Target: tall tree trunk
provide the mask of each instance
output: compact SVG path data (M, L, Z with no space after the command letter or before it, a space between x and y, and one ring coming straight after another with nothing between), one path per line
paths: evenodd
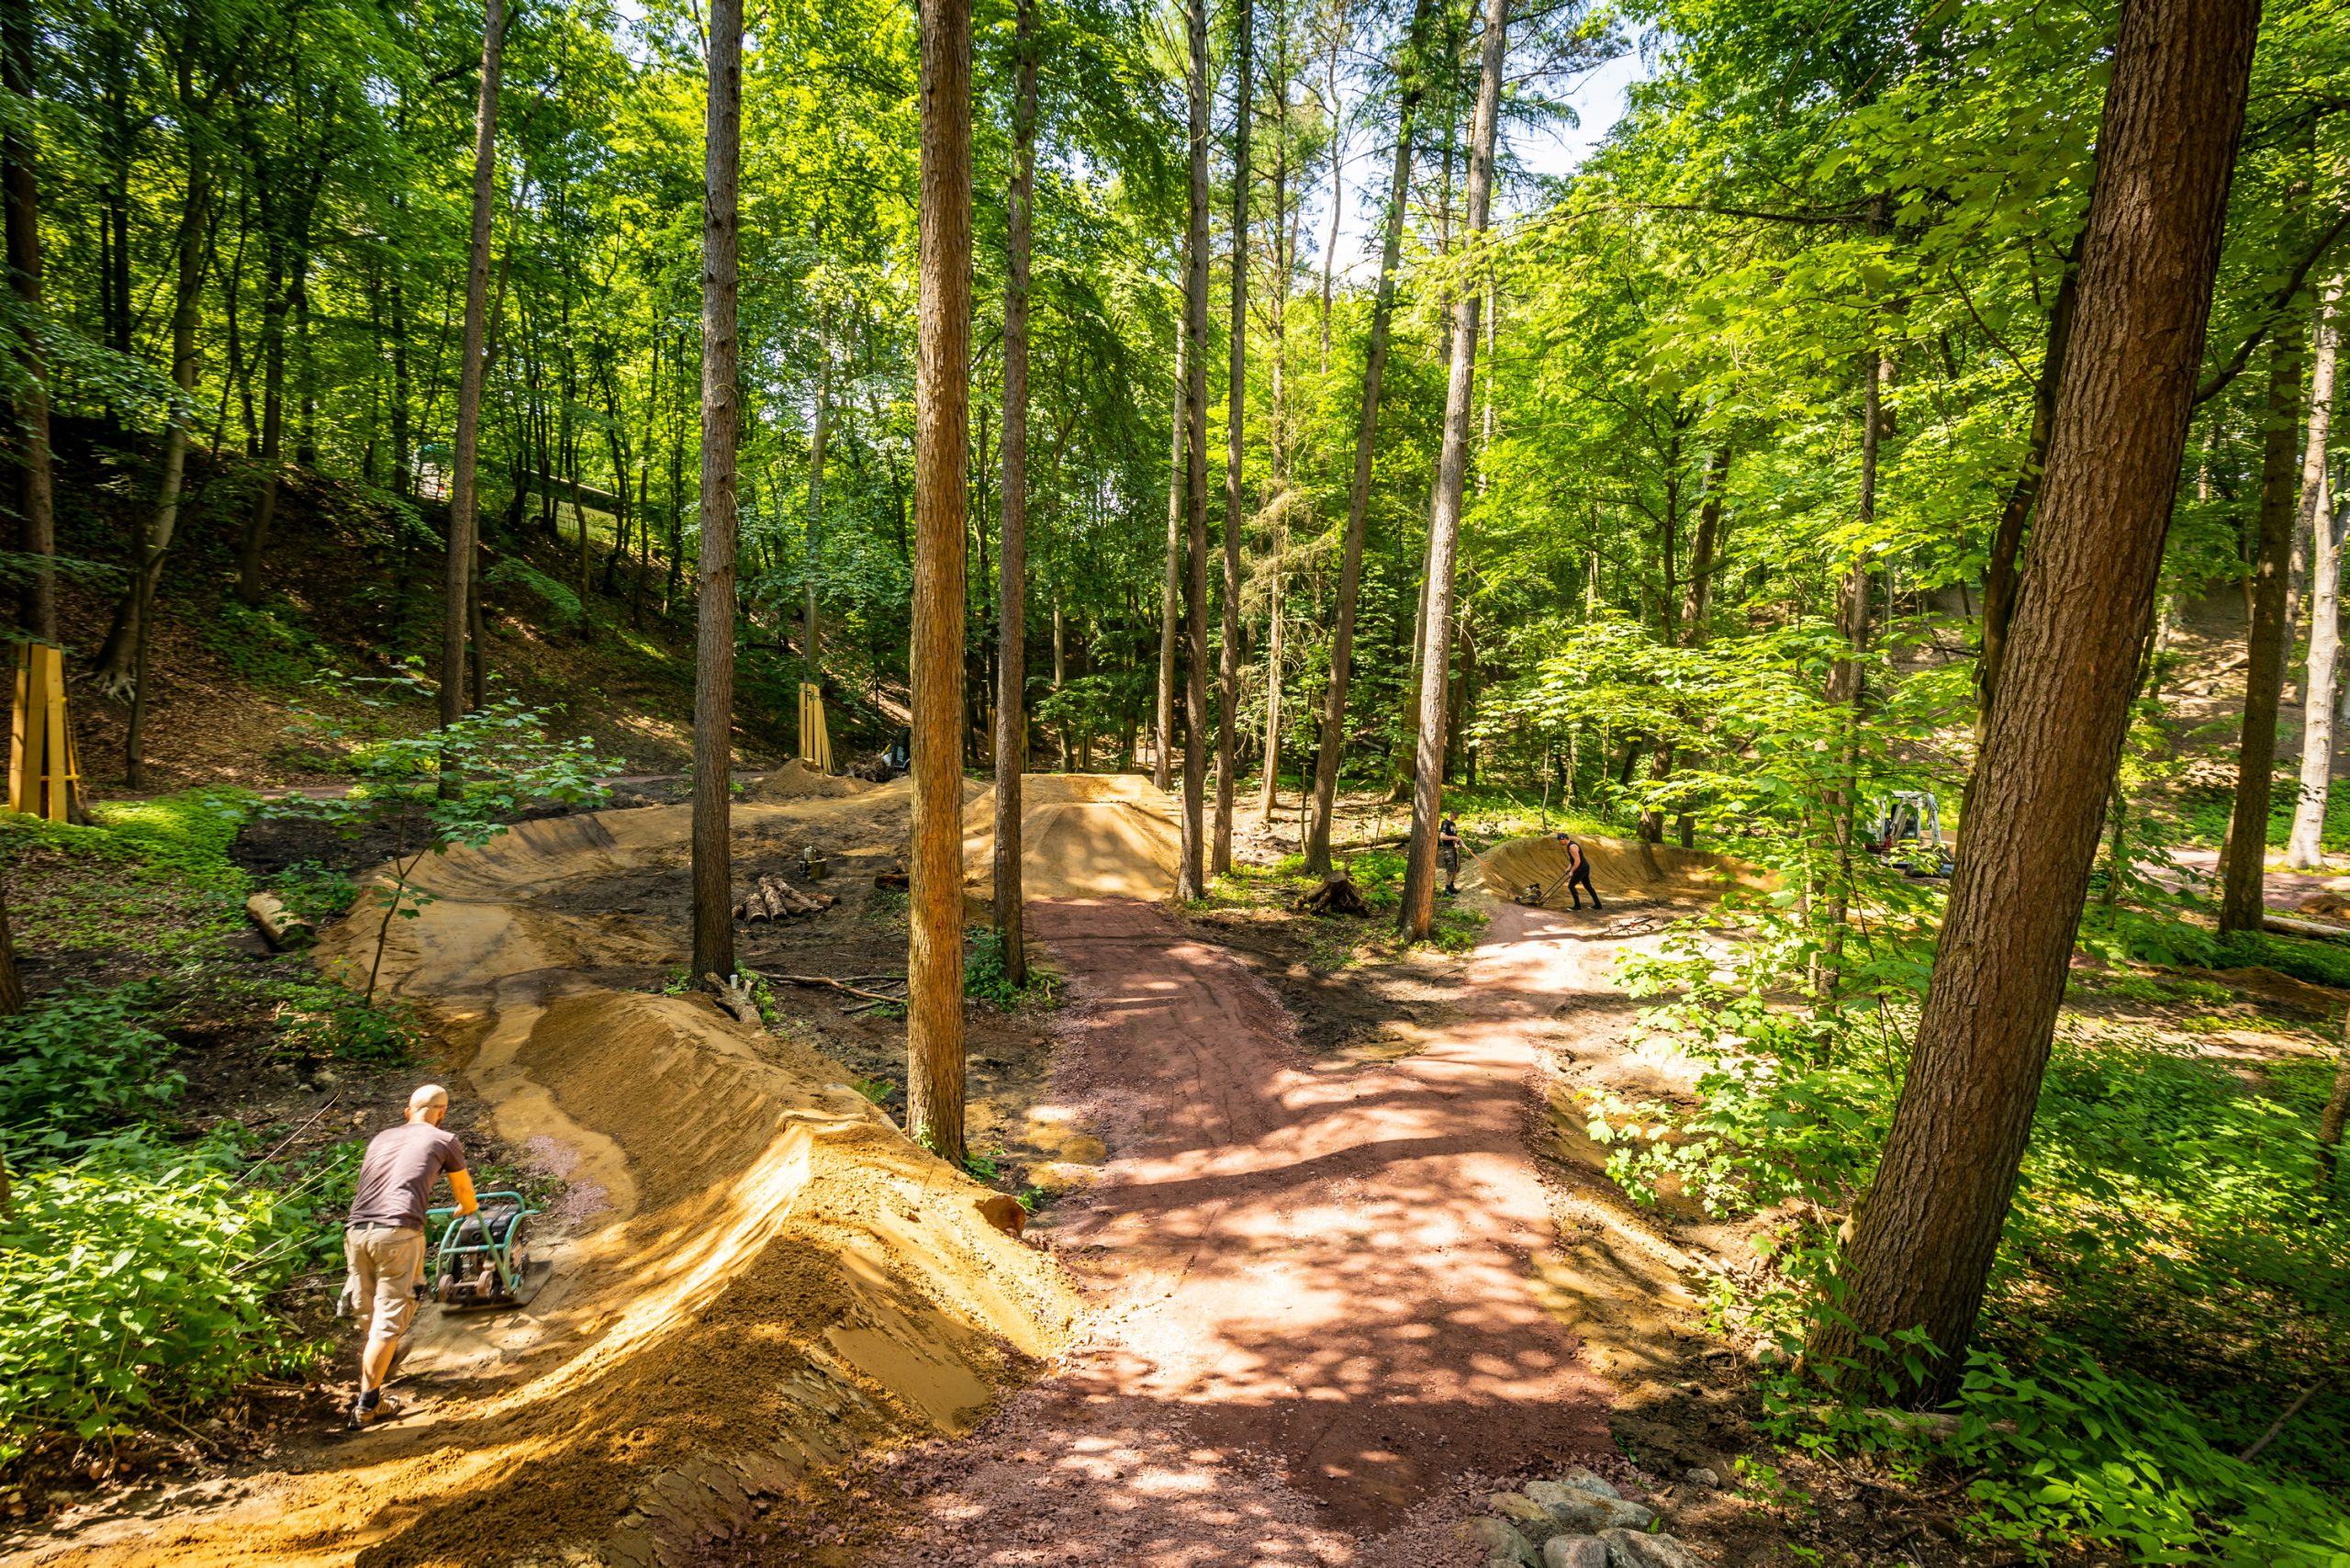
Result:
M739 429L738 258L743 0L711 0L707 51L705 202L701 289L702 392L691 837L692 977L730 979L735 968L731 891L731 777L733 706L737 535L737 446Z
M265 249L273 252L264 272L263 341L260 346L263 381L260 462L262 469L260 495L248 520L240 543L237 596L241 603L256 607L264 597L262 566L282 487L285 319L290 307L292 286L280 256L285 242L281 237L265 240Z
M1003 354L998 682L995 734L995 841L992 871L995 923L1007 975L1015 988L1026 983L1023 909L1023 790L1026 730L1024 647L1026 481L1031 253L1039 69L1035 27L1036 0L1017 0L1013 164L1007 205L1008 262L1003 332Z
M497 109L502 66L505 0L488 0L477 100L468 266L459 373L457 415L450 487L439 699L439 720L443 730L454 725L466 709L464 683L476 526L480 415L488 322L488 279L495 199ZM441 789L453 794L457 784L453 771L444 765Z
M1248 302L1248 218L1251 191L1250 130L1253 115L1253 0L1237 0L1233 12L1236 81L1232 202L1227 436L1223 543L1224 588L1218 678L1217 785L1210 864L1214 875L1225 875L1231 869L1237 738L1239 725L1240 534L1246 513L1244 476Z
M1188 308L1178 325L1172 407L1167 541L1164 573L1156 715L1157 739L1153 778L1155 787L1163 792L1172 786L1171 751L1174 729L1174 687L1182 555L1185 432L1189 332ZM1187 227L1184 274L1188 281L1191 266Z
M811 465L807 519L804 537L802 656L804 683L821 688L822 677L818 583L819 579L824 468L830 431L831 409L831 351L828 343L823 346L811 445ZM807 736L801 736L803 753L807 751Z
M1205 628L1206 575L1206 465L1205 450L1209 191L1208 170L1209 113L1205 0L1185 0L1190 55L1189 210L1186 247L1185 486L1187 548L1186 594L1185 755L1178 900L1193 901L1204 895L1203 796L1206 734L1205 681L1208 650Z
M1295 229L1289 211L1288 179L1291 36L1284 0L1275 0L1277 59L1273 78L1279 91L1272 187L1273 288L1269 303L1273 357L1270 368L1272 495L1272 535L1269 543L1268 644L1264 669L1266 713L1258 814L1268 834L1279 790L1283 662L1283 593L1288 540L1287 500L1289 490L1286 313L1294 262Z
M916 548L912 665L913 772L908 1011L908 1128L916 1138L958 1167L966 1156L962 927L961 778L971 209L970 0L927 0L922 10L922 147L919 331L916 358L915 499Z
M131 702L125 740L125 784L132 790L144 789L143 747L150 697L149 667L156 596L163 563L173 542L183 498L189 425L196 416L192 400L199 368L196 336L203 284L203 235L210 203L209 166L201 137L188 138L188 169L178 235L173 322L173 375L178 396L167 431L159 496L125 597L129 609L129 677ZM190 68L185 50L178 73L179 99L184 114L196 107ZM99 681L107 683L107 672L102 668Z
M2300 503L2300 527L2311 536L2311 629L2303 692L2303 732L2299 795L2288 852L2288 864L2299 869L2316 869L2322 865L2324 820L2329 801L2333 746L2333 715L2339 639L2340 541L2335 532L2327 469L2331 409L2334 389L2338 347L2337 312L2344 279L2338 274L2323 286L2317 308L2310 408Z
M406 498L412 493L413 465L409 377L408 357L408 321L405 291L397 272L386 287L392 380L390 416L393 453L393 472L389 487L396 498ZM396 269L403 263L397 257L392 263Z
M1704 498L1700 506L1682 614L1687 644L1694 645L1706 642L1706 628L1711 613L1713 578L1720 543L1720 527L1729 461L1729 445L1718 439L1707 462Z
M2288 330L2280 324L2271 342L2258 531L2244 714L2239 746L2239 776L2225 849L2219 928L2221 934L2260 931L2265 918L2265 880L2278 711L2289 643L2285 620L2286 561L2298 513L2299 446L2303 340L2298 326Z
M2028 1138L2126 712L2184 447L2258 19L2257 0L2125 0L2098 145L2099 165L2084 238L2077 317L2058 402L2043 496L1998 701L1994 708L1928 998L1888 1139L1841 1269L1840 1314L1817 1330L1812 1364L1898 1369L1899 1356L1867 1345L1920 1327L1940 1350L1916 1397L1933 1403L1956 1385Z
M1833 1006L1840 988L1854 870L1856 817L1859 812L1858 758L1864 690L1863 659L1871 638L1871 568L1865 553L1852 563L1837 587L1836 626L1849 651L1831 664L1825 695L1846 710L1841 779L1829 801L1836 869L1827 900L1815 982L1823 1004ZM1855 532L1865 541L1874 532L1882 428L1882 387L1891 365L1874 348L1863 356L1865 387Z
M1343 3L1334 19L1326 70L1326 89L1330 135L1331 176L1330 212L1321 272L1320 348L1320 374L1328 375L1331 350L1335 258L1343 211L1343 177L1346 145L1341 102L1338 91L1338 66L1340 48L1347 35Z
M1425 576L1427 610L1419 655L1421 672L1411 833L1400 913L1403 932L1411 940L1426 940L1432 927L1441 798L1449 734L1449 701L1456 553L1466 483L1476 355L1479 344L1482 292L1473 286L1461 288L1453 305L1448 389L1434 506L1431 510ZM1510 0L1484 0L1479 87L1472 129L1464 225L1464 244L1472 249L1483 241L1487 227Z
M1424 62L1427 30L1436 16L1435 0L1417 0L1398 66L1404 86L1398 106L1397 134L1382 252L1367 348L1340 577L1332 637L1329 677L1317 750L1314 797L1304 857L1307 870L1326 876L1331 868L1331 838L1347 703L1378 411L1403 230L1408 200L1416 112L1426 87Z
M39 232L36 151L29 130L34 123L34 19L31 0L0 2L0 71L6 92L18 101L0 143L0 184L5 184L6 259L22 323L16 348L23 387L17 405L18 552L38 561L21 584L18 618L32 637L55 644L59 637L54 570L55 541L47 369L35 328L42 314L43 264Z

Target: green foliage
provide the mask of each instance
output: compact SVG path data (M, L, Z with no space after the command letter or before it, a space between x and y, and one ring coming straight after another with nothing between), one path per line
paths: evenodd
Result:
M598 758L588 739L556 740L547 734L548 712L509 698L464 714L455 723L419 735L378 735L365 713L425 690L420 678L410 668L388 678L323 678L319 683L335 700L300 713L288 731L337 747L356 781L340 796L284 796L256 808L268 816L317 822L352 837L373 827L395 830L404 848L389 880L374 887L382 913L364 993L371 1002L392 919L413 918L431 898L409 879L424 857L460 846L477 846L502 834L525 809L543 803L569 806L599 804L610 796L598 776L618 769L619 762ZM443 779L452 774L462 782L444 792Z
M2233 807L2233 794L2230 790L2204 789L2187 793L2179 812L2187 843L2215 848L2227 840ZM2279 769L2272 787L2266 842L2268 848L2281 850L2288 845L2299 797L2298 769ZM2350 848L2350 790L2330 790L2321 842L2330 853Z
M2350 989L2350 948L2327 941L2315 941L2265 933L2238 932L2219 940L2210 967L2265 967L2314 984Z
M297 691L316 679L321 671L330 668L336 655L304 625L299 612L282 600L254 609L230 599L222 601L206 619L203 640L207 650L248 684L266 689Z
M30 1158L50 1160L145 1118L161 1114L176 1100L185 1080L164 1067L173 1049L170 1042L147 1025L156 1005L152 987L138 983L103 991L75 990L33 999L22 1013L0 1020L0 1148L19 1169Z
M1026 988L1016 986L1011 977L1000 935L989 927L973 932L964 968L964 988L966 995L1008 1012L1019 1004L1024 993L1038 989L1038 976L1032 969Z
M333 1058L388 1066L412 1060L429 1035L412 1008L404 1002L380 999L372 1002L333 982L294 981L280 983L274 1015L276 1048L282 1053L306 1058Z
M318 922L337 918L348 912L360 892L360 881L346 871L310 860L288 864L272 881L273 890L292 913Z
M13 1458L36 1429L68 1428L85 1439L103 1439L135 1411L175 1409L217 1394L265 1369L288 1349L266 1302L289 1270L279 1200L234 1182L217 1145L183 1152L129 1138L72 1164L17 1174L12 1212L0 1219L0 1463Z
M2210 929L2181 917L2175 910L2125 903L2092 903L2084 911L2076 938L2079 947L2110 964L2139 963L2165 967L2211 967L2220 959L2220 946Z
M578 627L586 618L586 609L576 592L516 557L506 557L491 567L482 579L485 588L514 585L533 593L552 613L553 623L558 631Z
M69 855L124 866L144 879L228 898L242 898L248 885L242 872L228 858L228 850L252 807L253 797L237 790L209 787L143 800L97 802L91 808L92 823L84 827L10 812L0 819L0 836L44 846Z
M2087 972L2075 976L2067 990L2151 1004L2198 1002L2221 1004L2232 1001L2235 994L2226 986L2208 982L2121 974L2098 974Z

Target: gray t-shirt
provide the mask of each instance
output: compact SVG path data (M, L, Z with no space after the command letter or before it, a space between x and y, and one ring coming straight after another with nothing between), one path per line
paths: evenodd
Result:
M424 1227L429 1194L435 1181L445 1171L465 1171L466 1166L461 1144L454 1135L428 1122L417 1121L387 1128L370 1140L362 1164L348 1223L352 1226Z

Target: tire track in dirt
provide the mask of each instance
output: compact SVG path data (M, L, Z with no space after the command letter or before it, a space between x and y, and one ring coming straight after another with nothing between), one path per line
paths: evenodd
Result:
M1296 1047L1279 1002L1240 961L1152 904L1105 902L1033 903L1029 926L1067 969L1077 1002L1066 1019L1053 1098L1091 1123L1114 1153L1096 1185L1065 1199L1050 1216L1056 1248L1104 1303L1091 1338L964 1441L934 1445L902 1472L930 1526L882 1556L891 1565L939 1561L995 1565L1110 1562L1207 1568L1282 1562L1435 1564L1466 1557L1451 1536L1467 1481L1610 1453L1607 1388L1538 1298L1534 1261L1550 1243L1550 1197L1525 1148L1537 1007L1513 991L1494 993L1495 1013L1432 1031L1426 1050L1400 1061L1319 1062Z

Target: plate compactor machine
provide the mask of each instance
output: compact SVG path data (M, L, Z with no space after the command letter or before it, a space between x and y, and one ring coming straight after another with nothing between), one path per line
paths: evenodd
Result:
M515 1307L528 1305L552 1271L552 1264L529 1256L526 1238L527 1221L537 1213L519 1192L498 1191L480 1195L476 1214L460 1218L454 1206L429 1209L427 1221L440 1224L439 1238L417 1289L420 1296L428 1293L446 1309Z

